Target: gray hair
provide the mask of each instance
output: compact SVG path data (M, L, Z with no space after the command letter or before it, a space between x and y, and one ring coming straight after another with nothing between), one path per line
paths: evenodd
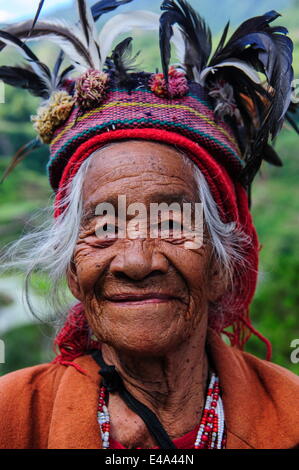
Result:
M50 286L45 301L47 308L51 312L50 317L59 325L65 320L65 316L74 301L67 286L66 276L78 238L83 210L83 184L94 152L85 160L72 180L65 188L66 195L59 205L66 208L60 216L54 219L52 206L42 211L46 216L46 221L36 229L24 235L17 241L10 244L4 249L0 259L0 270L2 274L11 270L25 273L25 299L32 313L39 318L36 307L32 305L30 291L30 287L34 273L38 272L47 276L50 282ZM204 222L207 229L214 254L229 281L228 289L232 290L235 270L245 269L244 262L244 248L252 242L248 236L237 228L235 222L224 224L220 218L217 207L203 174L187 155L179 151L182 155L186 164L192 167L199 192L199 199L203 206ZM228 306L220 301L211 306L208 314L220 316L224 316Z

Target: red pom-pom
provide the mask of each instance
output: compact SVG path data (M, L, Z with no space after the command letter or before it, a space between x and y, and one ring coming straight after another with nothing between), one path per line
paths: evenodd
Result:
M162 73L155 74L151 76L149 83L150 88L153 93L162 98L177 98L182 97L186 95L189 89L187 79L184 72L178 70L173 67L170 67L168 77L168 87L166 81Z
M104 72L96 70L89 69L82 75L76 80L76 86L75 97L78 105L84 110L99 106L104 99L106 95L110 78L108 74Z

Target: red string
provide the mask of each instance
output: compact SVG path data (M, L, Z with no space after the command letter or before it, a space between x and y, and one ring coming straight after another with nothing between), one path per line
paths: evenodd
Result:
M86 375L87 372L82 369L79 365L73 362L77 358L87 353L89 349L95 349L101 347L99 342L91 340L90 335L90 330L84 312L83 304L79 303L72 307L64 325L54 340L54 351L56 351L58 347L60 354L51 362L75 367L80 372Z
M245 324L248 329L252 331L252 333L258 337L259 339L265 343L267 350L266 356L266 360L270 361L272 356L272 347L271 342L253 327L251 323L247 318L241 317L240 316L240 320Z

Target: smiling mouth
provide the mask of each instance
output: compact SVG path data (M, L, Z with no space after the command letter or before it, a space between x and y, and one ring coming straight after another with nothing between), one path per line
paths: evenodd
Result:
M152 293L148 294L120 294L113 296L104 298L105 300L122 305L131 305L148 304L152 304L163 303L173 301L181 301L181 299L177 297L171 295L165 294Z

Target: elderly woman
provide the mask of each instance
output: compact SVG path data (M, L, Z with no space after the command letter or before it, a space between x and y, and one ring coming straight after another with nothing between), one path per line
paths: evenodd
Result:
M89 12L84 2L77 2L81 23L72 30L43 21L22 23L0 32L3 46L13 44L31 58L26 82L21 80L21 69L1 67L0 77L8 83L25 87L44 100L33 120L39 137L20 150L19 156L42 143L50 143L49 178L56 195L53 221L39 232L27 235L4 255L16 259L5 266L24 268L27 273L27 284L36 269L48 274L53 284L52 301L54 312L62 313L60 286L64 278L76 301L55 340L60 352L54 361L8 374L0 379L0 448L132 449L145 448L228 448L294 448L299 446L298 376L277 365L241 351L251 332L267 342L269 359L270 345L250 324L249 307L256 286L259 245L249 210L250 186L263 158L275 164L280 160L268 143L269 135L275 136L280 129L290 104L292 74L291 42L284 28L268 26L279 15L273 11L243 23L226 44L227 26L216 51L210 60L211 34L203 20L184 0L163 2L160 23L160 39L163 73L135 72L129 55L131 38L123 39L108 57L107 37L116 25L123 24L122 32L138 26L155 29L160 22L149 12L123 14L107 22L96 42L94 23L107 8L107 2L98 2ZM58 74L63 58L61 54L52 73L21 40L29 34L34 39L48 35L62 46L74 65ZM170 40L175 46L182 65L169 68ZM230 347L221 337L225 332L232 343ZM155 220L150 211L162 207ZM74 68L81 73L75 78L69 77ZM261 81L257 71L265 73L266 83Z

